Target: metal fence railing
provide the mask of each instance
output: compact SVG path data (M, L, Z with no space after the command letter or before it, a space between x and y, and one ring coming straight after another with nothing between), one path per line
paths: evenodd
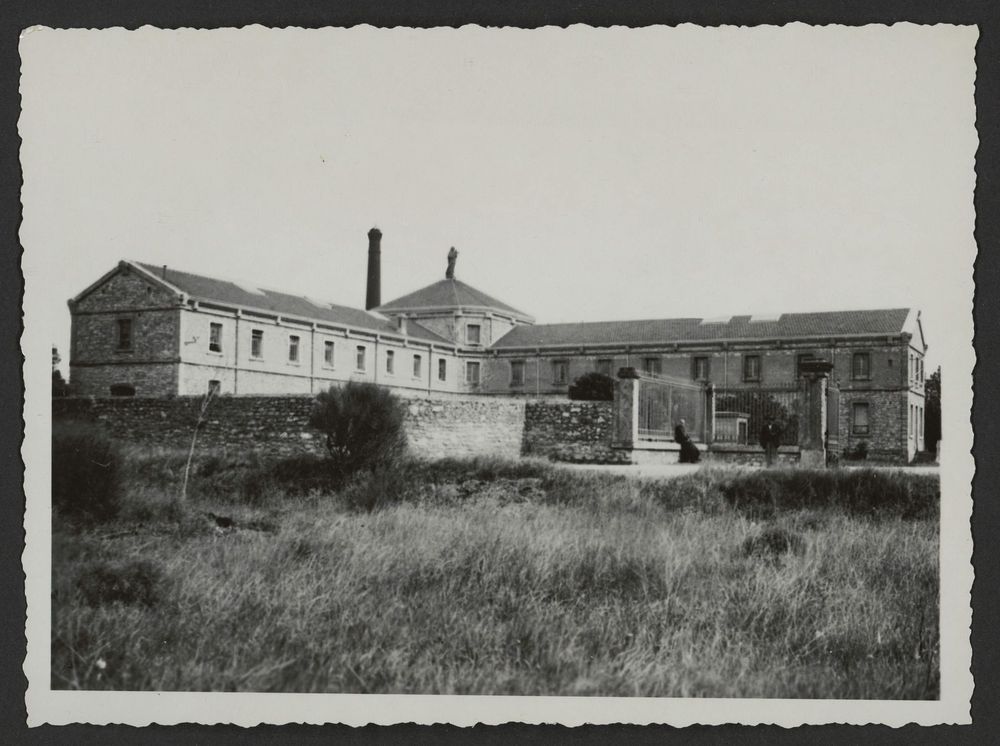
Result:
M670 441L674 439L675 429L683 419L688 435L693 441L703 441L706 434L707 410L706 388L701 384L660 375L641 373L638 377L638 410L637 435L640 440L653 441Z
M799 425L801 410L801 393L797 387L716 387L714 396L715 402L715 430L713 441L742 443L753 445L759 444L759 436L768 416L773 417L781 429L781 445L797 445L799 441Z

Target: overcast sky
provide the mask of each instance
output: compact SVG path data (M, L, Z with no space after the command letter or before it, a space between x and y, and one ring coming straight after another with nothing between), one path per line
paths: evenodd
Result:
M799 25L785 28L731 29L411 30L33 31L22 37L22 161L25 175L23 240L28 294L45 299L31 329L68 355L69 320L66 301L126 257L364 307L367 229L381 227L384 302L443 277L450 245L459 248L457 277L547 322L913 306L922 308L932 364L947 360L948 348L970 334L974 171L974 28L910 26L812 29Z

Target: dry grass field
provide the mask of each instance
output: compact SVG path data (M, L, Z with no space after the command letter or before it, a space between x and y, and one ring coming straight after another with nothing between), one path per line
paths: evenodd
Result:
M309 459L272 463L256 456L197 458L186 504L176 503L185 454L131 452L123 464L120 502L113 517L86 521L56 513L53 541L52 686L63 689L929 699L938 698L938 481L932 476L859 470L747 472L706 468L693 475L660 482L571 470L535 462L445 462L408 464L388 476L362 479L338 491L325 485L322 462Z

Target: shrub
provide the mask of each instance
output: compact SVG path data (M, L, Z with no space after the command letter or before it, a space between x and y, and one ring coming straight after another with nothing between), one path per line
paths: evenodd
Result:
M368 512L404 501L413 485L410 471L398 463L391 463L369 473L359 474L349 483L343 493L343 498L351 508Z
M77 579L77 587L86 602L92 606L118 602L125 604L139 604L153 607L161 598L164 582L163 571L159 566L149 561L143 560L117 564L102 562L89 565L83 568Z
M123 459L117 444L96 426L77 423L58 423L53 426L52 441L52 506L58 513L80 519L101 521L116 517L120 506L121 490L120 470Z
M743 474L723 484L721 490L723 497L731 506L753 517L769 518L784 510L838 508L854 515L877 517L897 516L906 519L927 519L937 517L940 500L940 483L935 475L910 474L899 471L865 469L827 470L790 469Z
M401 457L405 449L402 406L389 390L370 383L348 382L345 386L332 388L319 394L310 418L310 425L324 433L334 475L340 481L364 469L373 470L392 463Z
M599 401L613 401L614 389L614 382L611 377L597 372L591 372L578 377L570 386L568 392L570 400Z

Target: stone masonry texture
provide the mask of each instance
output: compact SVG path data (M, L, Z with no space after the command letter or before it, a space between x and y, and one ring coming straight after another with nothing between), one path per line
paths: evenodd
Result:
M423 458L487 456L513 459L523 454L572 461L622 461L621 455L610 448L610 402L543 402L481 397L465 399L410 399L402 401L410 453ZM211 402L198 437L199 448L216 451L264 450L279 455L325 452L321 434L309 427L308 420L314 401L312 396L261 396L233 397L221 396ZM111 435L128 444L173 448L188 448L202 402L202 397L142 398L75 398L53 399L53 420L87 420L103 425Z

